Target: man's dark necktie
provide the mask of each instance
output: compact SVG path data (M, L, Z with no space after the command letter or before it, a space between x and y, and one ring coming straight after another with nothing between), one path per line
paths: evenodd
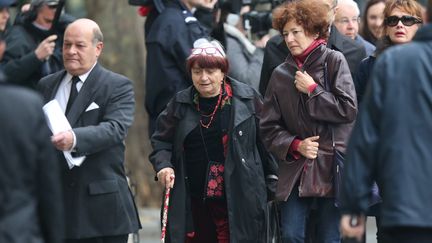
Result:
M78 76L73 76L72 81L71 87L70 94L67 105L65 114L67 115L75 99L78 94L77 86L76 85L80 80Z

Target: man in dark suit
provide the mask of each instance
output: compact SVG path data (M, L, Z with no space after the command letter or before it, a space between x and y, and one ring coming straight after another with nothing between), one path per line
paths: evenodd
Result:
M31 242L50 243L60 243L63 235L63 209L61 189L60 169L55 157L55 151L49 141L50 134L42 110L42 99L36 92L13 86L4 82L4 78L0 76L0 242L27 243ZM5 48L4 42L0 40L0 60Z
M137 212L124 171L124 141L129 127L132 123L135 103L132 82L124 76L111 72L96 62L103 49L103 36L97 23L88 19L79 19L70 24L65 31L63 50L63 61L66 70L55 73L44 78L39 83L39 88L47 102L53 99L58 101L73 129L71 130L54 134L51 139L54 146L60 151L71 151L74 156L87 156L83 163L70 169L62 156L64 193L66 216L66 243L99 242L108 243L127 243L128 233L135 232L140 228Z
M286 43L281 35L276 35L269 40L266 45L265 50L263 64L261 73L259 90L262 95L264 95L273 70L279 65L284 62L289 52ZM353 40L341 34L333 24L330 30L330 35L327 42L327 47L334 50L340 51L345 57L348 63L351 73L354 74L361 60L366 57L366 52L364 47ZM332 5L330 16L333 20L337 9L337 0L326 0Z

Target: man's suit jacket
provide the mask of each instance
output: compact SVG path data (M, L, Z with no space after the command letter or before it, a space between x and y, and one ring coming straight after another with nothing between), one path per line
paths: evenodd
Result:
M269 40L266 45L265 50L264 58L261 73L259 90L262 95L264 95L273 70L279 65L284 62L287 56L288 56L289 50L282 36L280 35L276 35ZM356 70L362 59L366 58L366 52L364 47L353 40L343 35L332 25L330 35L327 42L327 47L334 50L340 51L345 57L347 61L352 75L354 74Z
M50 141L50 133L42 111L42 98L35 92L0 82L0 242L27 243L31 242L52 243L60 243L63 236L63 209L61 189L60 167L56 160L55 151Z
M124 141L129 127L133 121L134 107L135 103L132 82L125 77L110 71L97 64L86 79L67 116L76 136L75 154L79 156L86 155L86 159L80 167L74 167L69 170L63 156L61 163L63 167L63 182L66 217L66 238L73 239L126 234L137 231L140 226L135 205L128 184L124 170ZM39 88L47 102L54 99L60 83L67 71L61 71L43 78L39 83ZM99 106L95 109L88 108Z

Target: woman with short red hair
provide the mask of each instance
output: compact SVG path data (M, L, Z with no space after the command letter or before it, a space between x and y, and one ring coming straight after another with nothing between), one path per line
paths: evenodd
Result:
M329 14L335 6L330 6L322 0L303 0L285 3L273 11L273 27L278 30L283 37L290 52L285 61L273 71L265 96L262 116L260 122L262 138L265 145L279 160L279 179L276 192L276 199L280 201L282 241L286 243L303 243L305 239L305 228L312 211L317 211L315 216L317 224L315 238L324 243L340 243L339 224L339 212L335 205L335 194L333 164L334 149L344 151L357 111L355 91L348 65L342 53L328 49L326 45L326 39L329 33L330 19Z

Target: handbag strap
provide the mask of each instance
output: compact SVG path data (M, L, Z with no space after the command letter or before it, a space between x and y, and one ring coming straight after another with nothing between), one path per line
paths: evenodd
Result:
M324 66L324 86L326 90L326 91L331 92L331 89L328 77L328 59L330 55L330 53L328 53L325 59ZM329 126L329 127L331 131L331 134L332 148L335 149L335 145L334 132L333 127L330 123Z

